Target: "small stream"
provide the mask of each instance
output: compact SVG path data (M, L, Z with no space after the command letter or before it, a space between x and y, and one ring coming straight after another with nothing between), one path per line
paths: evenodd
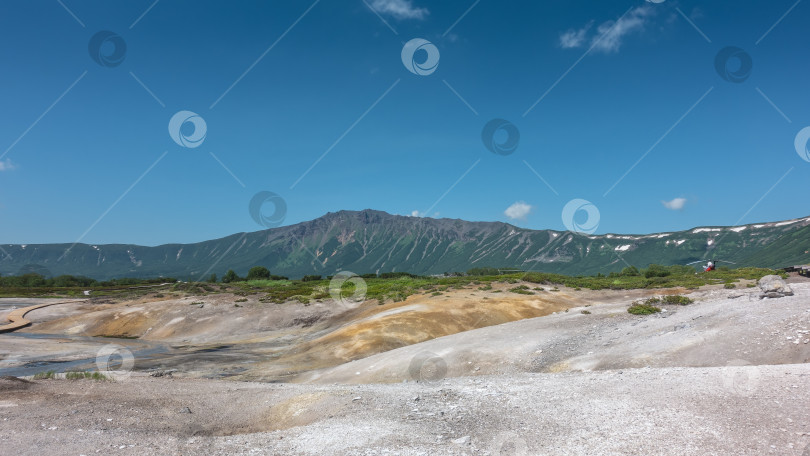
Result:
M136 365L145 361L168 354L172 349L166 345L140 340L107 338L84 336L77 336L57 334L30 333L19 331L3 334L0 338L13 337L29 339L44 339L62 342L66 341L99 344L99 349L110 344L124 347L131 353ZM97 370L97 357L90 357L74 360L61 360L48 357L36 357L29 360L20 366L0 368L0 376L29 376L42 372L53 371L59 373L78 370ZM115 369L122 365L123 359L121 355L115 353L110 355L108 362L108 369Z
M112 345L124 347L126 360L117 352L110 354L106 366L101 366L102 370L117 370L126 361L134 371L170 370L189 375L210 378L226 378L246 371L251 364L268 358L267 350L273 348L271 343L229 345L225 344L199 346L164 343L139 339L97 337L78 335L32 333L22 330L0 334L0 345L15 338L35 340L46 340L55 346L61 345L56 353L33 356L16 356L9 354L5 360L0 359L0 376L30 376L50 371L61 373L72 371L98 371L97 354L103 347ZM46 299L28 299L0 298L0 315L14 308L22 308L54 300ZM105 357L102 353L100 362L104 363ZM12 363L16 366L1 367Z
M123 339L99 337L33 333L18 331L0 335L0 345L4 338L14 337L28 339L52 340L56 343L68 343L73 342L97 345L99 351L103 346L114 345L124 347L131 353L133 362L132 371L146 371L171 369L178 372L189 373L208 378L222 378L236 375L247 370L247 365L260 361L264 357L253 350L258 347L225 345L201 347L174 346L157 342L134 339ZM21 365L4 368L0 367L0 376L31 376L43 372L53 371L57 373L72 371L98 371L97 357L65 360L49 356L41 356L16 360L25 362ZM117 352L109 357L107 369L112 370L118 369L122 365L123 359ZM88 351L85 346L81 350Z

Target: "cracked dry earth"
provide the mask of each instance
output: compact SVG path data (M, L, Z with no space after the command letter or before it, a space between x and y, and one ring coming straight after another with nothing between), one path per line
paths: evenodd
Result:
M141 371L117 373L113 382L0 379L0 446L3 454L81 454L434 455L809 455L810 450L810 282L792 283L795 296L760 301L752 289L727 290L708 286L689 295L697 301L689 306L664 306L665 313L643 317L626 314L629 295L562 290L570 297L567 304L545 315L449 333L384 351L362 351L362 356L343 362L317 362L291 377L292 383L271 383L194 378L179 371L172 377L152 377ZM334 332L330 349L353 346L368 327L364 331ZM72 310L36 310L54 328ZM378 305L382 317L409 313L418 302L410 301L398 313ZM369 313L340 319L337 329L369 319ZM61 345L77 344L77 353L90 341L82 340ZM309 345L299 353L314 353Z

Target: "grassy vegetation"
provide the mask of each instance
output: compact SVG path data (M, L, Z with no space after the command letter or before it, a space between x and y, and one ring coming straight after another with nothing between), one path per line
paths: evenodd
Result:
M165 289L169 286L160 286L160 284L177 282L175 278L164 278L144 279L124 278L105 281L97 281L88 277L65 275L48 278L38 273L33 272L14 276L0 277L0 297L84 297L84 290L90 290L93 296L141 296L159 289Z
M71 371L64 374L64 378L68 380L74 380L91 379L97 381L106 381L111 379L104 374L99 372L75 371ZM49 370L51 371L37 373L33 377L34 380L59 379L58 375L55 371Z
M535 293L531 291L529 291L529 287L525 285L521 285L510 289L509 291L515 293L527 295L532 295Z
M494 293L499 291L492 288L494 283L517 284L507 290L520 294L532 294L537 291L559 291L562 286L574 289L603 290L650 289L679 287L694 289L706 285L732 284L740 280L756 280L768 274L785 274L770 269L752 268L731 269L722 267L714 271L696 274L693 268L682 266L664 266L652 265L646 269L627 268L620 273L591 276L567 276L559 274L535 272L520 272L496 275L480 275L432 277L423 277L400 273L389 273L379 276L372 274L364 275L363 279L367 287L365 299L376 300L380 303L401 301L414 294L428 294L455 289L476 289ZM212 293L232 293L240 298L258 294L260 303L280 303L295 301L307 304L331 298L329 289L331 277L308 276L306 281L272 278L214 284L201 282L178 282L154 288L133 289L129 284L119 284L118 288L94 289L92 296L107 296L127 299L155 293L171 298L186 296L205 296ZM45 296L78 297L83 295L84 286L68 288L0 286L0 296ZM340 295L351 298L356 292L353 281L345 281ZM202 301L196 301L192 304L201 305ZM238 298L235 302L248 302ZM526 283L535 285L530 288Z
M687 305L693 303L694 300L685 296L679 295L665 295L661 297L651 297L641 301L636 301L628 308L628 312L635 315L648 315L660 312L663 310L656 305Z
M666 295L661 298L661 302L665 304L684 305L693 304L694 300L685 296L679 295Z
M48 371L46 372L41 372L34 375L33 379L36 380L53 379L57 376L55 371Z
M743 279L750 280L757 280L766 275L773 274L784 274L775 270L759 268L745 268L733 269L723 268L713 271L695 274L693 269L689 268L685 270L680 266L663 267L659 265L654 275L647 276L643 274L635 275L614 274L607 276L574 277L548 273L526 273L524 280L538 284L561 285L572 288L585 288L594 290L607 289L613 289L670 288L675 287L696 288L706 285L727 283Z
M627 311L632 314L637 315L648 315L656 313L661 312L660 308L653 305L642 303L635 303L629 307Z
M90 379L97 381L105 381L110 379L106 375L99 372L94 372L79 371L75 372L67 372L64 377L69 380Z
M493 283L519 284L507 290L513 293L528 294L543 290L558 291L561 286L591 290L614 289L650 289L679 287L694 289L704 285L729 283L743 279L756 280L765 275L779 273L775 270L754 268L728 269L724 268L706 273L695 274L694 269L677 266L670 267L658 266L651 270L631 271L632 275L613 274L609 276L584 276L574 277L555 274L533 272L486 276L420 277L408 275L393 277L379 277L367 276L363 279L367 287L365 299L381 302L401 301L414 294L437 295L448 290L467 288L493 292ZM264 294L259 301L267 303L281 303L289 301L311 302L330 298L329 290L330 276L319 280L310 277L306 282L297 280L260 280L230 283L227 291ZM353 282L345 282L341 291L342 296L352 296L355 290ZM686 297L664 297L666 304L686 304ZM533 288L519 282L532 283L538 285Z

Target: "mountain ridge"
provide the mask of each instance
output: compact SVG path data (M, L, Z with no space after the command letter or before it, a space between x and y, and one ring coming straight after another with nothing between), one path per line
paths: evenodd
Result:
M129 244L4 244L0 254L0 274L7 275L37 269L49 275L72 274L98 278L164 276L202 280L212 273L220 275L230 268L242 274L255 265L266 266L275 274L297 277L309 274L331 275L344 269L357 273L404 272L428 274L467 270L474 267L507 267L578 275L612 272L631 264L642 268L650 263L675 264L716 257L743 265L767 267L780 267L810 261L810 217L734 226L700 226L681 231L640 234L609 233L593 235L556 230L532 230L501 222L472 222L460 219L419 217L389 214L383 211L366 209L358 211L342 210L292 225L252 232L236 233L215 239L193 243L171 243L152 246Z

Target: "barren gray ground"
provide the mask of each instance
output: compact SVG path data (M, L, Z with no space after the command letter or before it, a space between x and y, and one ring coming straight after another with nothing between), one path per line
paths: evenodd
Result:
M437 455L449 454L535 455L799 455L810 442L810 414L807 393L810 383L810 366L796 365L722 368L648 368L585 373L521 374L452 379L434 383L311 386L134 377L113 383L42 381L32 385L3 382L3 399L0 403L0 444L5 454L142 454Z
M114 382L54 380L0 380L0 446L2 454L142 454L407 455L760 455L764 454L808 456L810 430L810 283L794 283L795 297L759 300L752 289L725 290L712 286L690 294L697 302L688 306L666 306L666 313L642 317L626 314L627 302L615 296L556 314L467 331L384 352L341 365L304 373L294 383L278 384L148 376L140 372L121 372Z

